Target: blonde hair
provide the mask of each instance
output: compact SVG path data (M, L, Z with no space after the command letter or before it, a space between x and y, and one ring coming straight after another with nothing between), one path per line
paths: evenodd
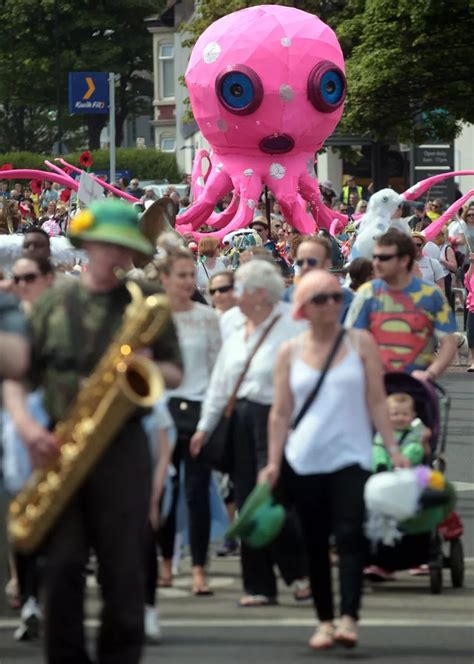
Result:
M415 401L412 396L406 393L393 393L388 395L386 401L388 405L405 405L410 406L413 412L416 412Z

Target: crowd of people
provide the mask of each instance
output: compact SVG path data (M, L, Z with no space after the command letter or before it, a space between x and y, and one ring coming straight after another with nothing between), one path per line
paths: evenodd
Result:
M462 343L471 349L467 371L474 372L474 203L469 205L430 243L422 233L443 202L414 203L410 217L411 236L394 229L377 238L372 261L361 257L349 262L347 248L358 230L350 215L364 211L368 196L350 177L338 197L328 180L320 185L324 201L348 215L347 228L336 238L323 231L307 237L297 232L271 198L261 201L249 228L223 242L164 234L154 248L139 230L136 207L115 201L99 202L61 226L58 214L62 198L55 185L45 188L38 201L43 217L28 204L30 191L4 199L3 205L27 205L33 222L24 229L23 253L10 270L3 270L0 328L1 341L17 361L0 360L6 415L12 433L4 441L3 475L12 497L32 470L56 460L58 449L53 429L118 330L129 297L121 275L128 273L145 290L165 290L171 309L170 325L146 350L162 371L167 389L147 425L135 415L123 427L63 513L42 549L26 555L12 552L9 597L21 612L16 640L36 638L41 624L49 663L86 660L83 630L83 574L92 548L97 558L104 608L98 646L99 662L139 662L144 636L152 643L161 639L155 588L173 586L181 491L188 511L184 534L190 550L193 596L210 596L211 488L218 478L229 515L239 512L257 484L267 481L288 509L284 527L273 543L256 550L243 541L226 543L229 551L240 551L242 578L241 608L277 604L276 566L297 601L313 600L319 623L308 645L317 651L337 644L355 647L367 548L364 532L364 484L373 469L408 466L430 458L424 431L407 453L396 433L402 420L407 428L415 418L408 394L387 402L382 373L405 372L420 381L436 381L453 361ZM229 446L232 467L228 478L217 477L202 455L230 400L234 402ZM52 264L49 245L56 226L88 254L85 263L57 270ZM341 616L337 624L331 582L331 536L339 564ZM146 204L147 192L133 179L129 190ZM170 190L177 214L190 203ZM133 267L137 251L147 259L140 271ZM463 310L467 336L454 317ZM24 349L29 343L31 350L29 363ZM339 413L350 402L343 419Z

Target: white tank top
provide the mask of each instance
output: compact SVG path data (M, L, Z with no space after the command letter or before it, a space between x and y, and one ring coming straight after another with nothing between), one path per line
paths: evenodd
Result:
M320 391L296 429L289 436L285 449L285 455L289 464L297 474L303 475L334 472L356 463L369 471L371 467L372 443L373 432L366 401L366 380L363 362L346 336L345 342L348 352L341 361L327 372ZM320 371L313 368L303 361L298 351L292 359L290 370L290 386L294 401L294 417L300 411L306 399L318 380Z

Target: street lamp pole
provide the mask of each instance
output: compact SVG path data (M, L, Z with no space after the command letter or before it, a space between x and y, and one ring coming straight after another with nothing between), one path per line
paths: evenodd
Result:
M56 90L56 101L57 113L56 122L57 132L58 154L62 155L62 124L61 101L60 61L59 16L59 4L58 0L54 0L54 4L53 8L54 16L55 48L55 68Z

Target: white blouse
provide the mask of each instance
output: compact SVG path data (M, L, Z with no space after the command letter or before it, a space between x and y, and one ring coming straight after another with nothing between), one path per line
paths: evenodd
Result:
M285 455L289 464L296 473L301 475L325 473L331 473L351 465L356 464L365 469L370 470L372 451L372 427L366 399L366 380L364 364L359 355L353 347L351 341L346 337L345 342L348 351L344 358L329 370L326 375L320 391L294 431L290 432L285 449ZM294 401L294 417L299 413L307 397L318 381L320 372L307 364L299 355L292 359L290 374L290 385Z
M264 331L279 313L278 304L267 319L255 329L253 333L246 338L245 321L244 319L225 340L216 362L202 407L200 420L197 429L211 433L217 424L242 372L248 358ZM276 323L256 353L237 395L240 400L244 398L263 405L271 405L273 398L273 372L278 350L283 342L301 333L306 325L294 321L287 315L282 315Z
M219 257L216 257L215 266L211 268L204 262L200 261L196 266L196 284L198 289L205 298L208 303L211 304L211 299L208 290L209 281L212 276L221 272L226 271L226 264L223 258Z
M167 391L168 398L175 397L192 401L201 401L206 393L212 371L221 347L221 337L218 317L212 308L200 303L193 303L192 310L173 313L173 320L176 328L183 361L183 380L177 389Z

